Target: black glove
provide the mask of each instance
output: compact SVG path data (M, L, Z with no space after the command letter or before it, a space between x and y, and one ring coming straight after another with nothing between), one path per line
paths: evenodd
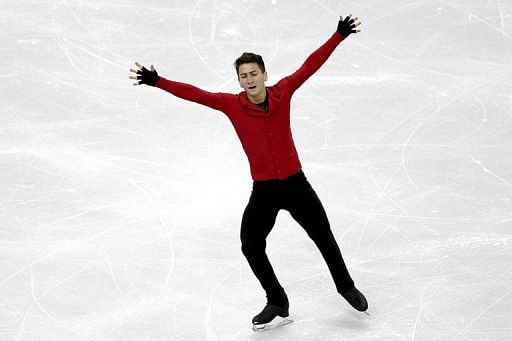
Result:
M137 75L136 79L139 80L139 85L141 84L145 84L151 86L155 86L161 77L157 74L156 70L152 67L152 70L148 70L143 66L141 70L137 70L138 77Z
M354 19L349 15L343 20L340 19L338 23L337 32L341 34L342 36L347 37L352 33L354 33L358 32L356 29L356 25L355 21L358 18Z

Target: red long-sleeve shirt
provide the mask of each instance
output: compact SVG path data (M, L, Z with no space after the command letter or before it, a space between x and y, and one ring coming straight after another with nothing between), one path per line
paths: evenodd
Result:
M301 170L301 164L293 140L290 125L290 103L293 93L312 75L321 67L344 37L336 31L326 42L310 55L299 69L290 75L282 79L274 85L266 88L269 103L267 112L249 100L245 91L235 94L209 92L188 84L172 81L161 77L156 86L181 98L207 106L225 113L233 125L248 159L253 180L283 179Z

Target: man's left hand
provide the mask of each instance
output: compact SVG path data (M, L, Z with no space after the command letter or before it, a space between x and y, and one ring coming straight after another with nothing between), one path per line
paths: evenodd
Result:
M352 18L351 14L348 15L348 16L344 18L341 15L338 23L337 32L341 34L342 36L347 37L351 34L354 33L360 32L360 29L356 29L361 23L358 18L359 17Z

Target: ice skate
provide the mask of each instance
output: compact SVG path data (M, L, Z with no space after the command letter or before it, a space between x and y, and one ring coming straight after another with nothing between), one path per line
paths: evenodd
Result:
M367 301L365 297L357 288L353 287L352 288L347 290L347 291L341 293L341 294L352 307L359 311L364 312L367 314L369 314L365 311L368 309L368 305Z
M281 306L269 304L267 304L261 312L253 318L252 322L253 324L252 331L264 331L270 329L288 324L293 322L293 320L289 318L289 303L285 303L287 304Z

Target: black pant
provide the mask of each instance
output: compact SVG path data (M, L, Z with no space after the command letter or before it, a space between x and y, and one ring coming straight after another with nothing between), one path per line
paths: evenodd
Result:
M252 270L260 282L267 295L268 302L278 304L286 300L285 292L279 283L267 256L265 252L266 238L273 227L279 210L286 209L296 221L302 226L318 248L327 264L336 286L338 292L341 293L355 285L347 269L336 241L331 231L328 219L321 202L302 171L299 172L285 179L281 180L254 181L251 196L242 218L241 233L242 250Z

